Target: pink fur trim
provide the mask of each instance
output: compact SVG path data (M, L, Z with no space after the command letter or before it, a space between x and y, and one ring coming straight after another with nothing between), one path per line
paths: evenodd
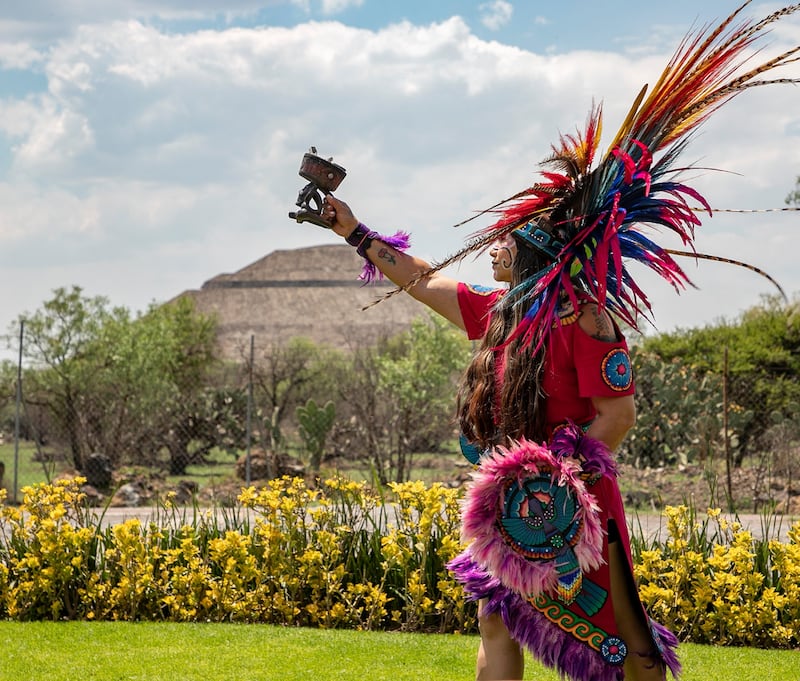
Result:
M573 458L556 456L546 447L524 439L511 448L497 448L493 455L483 458L479 469L474 472L466 496L463 516L462 537L465 542L471 542L470 552L474 560L508 588L526 597L543 592L555 593L558 575L554 561L528 559L517 552L509 545L498 528L506 485L512 480L522 485L526 478L538 476L549 471L552 478L559 486L568 486L579 505L577 513L583 524L578 542L573 548L578 564L583 572L595 569L603 563L602 552L604 533L599 516L599 507L594 496L587 491L584 481L579 477L582 471L580 464Z

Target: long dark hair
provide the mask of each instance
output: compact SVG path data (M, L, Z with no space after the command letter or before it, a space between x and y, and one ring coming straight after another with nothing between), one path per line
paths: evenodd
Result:
M538 442L546 439L546 424L543 392L541 387L544 353L543 345L536 351L519 339L498 350L519 322L523 312L509 307L493 313L486 333L464 374L458 394L458 416L462 433L471 441L485 448L525 437ZM512 287L547 266L551 261L546 255L516 236L517 254L512 267ZM505 367L502 383L497 379L496 364L498 353L504 353Z

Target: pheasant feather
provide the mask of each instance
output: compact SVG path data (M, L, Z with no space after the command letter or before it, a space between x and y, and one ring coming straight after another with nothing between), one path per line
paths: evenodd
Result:
M679 292L692 283L672 255L696 255L694 248L695 231L701 224L700 213L712 214L711 206L697 191L680 180L680 175L694 166L676 166L697 128L725 103L744 90L758 86L800 82L798 77L762 78L766 74L800 59L800 45L754 66L752 52L768 27L799 10L800 4L789 5L759 21L742 21L740 15L749 2L745 2L720 23L686 35L649 93L646 86L640 90L606 153L598 154L602 127L602 107L593 105L583 131L561 136L544 162L540 181L489 210L499 215L495 223L475 233L470 243L447 261L447 265L490 243L493 239L546 216L554 235L564 244L553 266L510 290L497 305L526 310L521 321L506 342L519 338L538 344L544 340L564 294L575 302L578 290L585 291L635 329L641 318L651 318L651 305L627 268L630 261L640 262L663 278ZM652 226L673 232L689 251L669 251L644 234Z
M599 154L603 107L593 104L583 130L561 135L541 164L541 178L531 186L458 224L462 225L488 213L499 216L493 224L472 234L465 246L389 296L412 287L418 281L473 254L484 252L495 240L531 222L538 223L544 218L562 246L553 265L510 290L497 304L520 311L522 319L506 343L520 337L540 345L548 333L563 295L576 302L578 290L589 292L603 306L637 329L642 318L652 321L650 303L627 267L631 261L646 265L679 292L692 283L671 255L696 255L694 248L695 231L701 224L701 213L712 214L711 205L694 189L681 180L681 174L699 167L676 165L699 126L730 99L750 88L800 82L798 77L771 77L774 71L800 60L800 44L760 63L752 64L765 34L777 22L800 10L800 4L790 4L757 21L740 18L750 1L746 1L718 24L706 26L686 34L652 88L642 87L605 153ZM669 230L681 240L687 252L669 251L644 234L652 226Z

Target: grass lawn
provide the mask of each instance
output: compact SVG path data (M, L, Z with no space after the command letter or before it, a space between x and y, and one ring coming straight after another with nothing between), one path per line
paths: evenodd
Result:
M230 453L214 448L207 456L207 464L189 464L184 475L172 476L166 474L167 460L162 461L163 466L161 470L165 483L175 486L182 481L194 481L200 489L233 480L244 485L235 475L235 458ZM428 484L451 478L468 466L460 453L453 451L436 454L420 454L412 457L410 479L423 481ZM17 492L25 486L46 482L68 468L67 462L62 460L56 463L49 462L45 465L36 460L36 445L28 441L21 441L17 455ZM361 462L343 462L326 463L320 473L323 478L342 474L353 479L373 482L374 474ZM5 476L0 483L6 487L9 499L13 498L14 468L14 442L0 443L0 462L5 463ZM300 452L290 452L299 456Z
M34 443L27 441L21 441L16 455L17 463L17 481L18 489L35 483L46 482L49 476L53 476L56 472L55 468L52 463L44 464L35 460L36 448ZM8 491L9 498L11 498L14 481L15 455L15 447L13 441L7 441L0 445L0 459L5 465L4 477L2 482Z
M0 622L0 680L38 681L214 681L219 680L268 681L334 681L338 680L403 681L472 679L477 638L473 636L375 633L288 628L260 625L144 623L28 623ZM762 681L800 681L800 651L773 651L744 648L724 648L685 644L681 649L685 681L728 681L747 678ZM529 662L525 678L540 681L558 681L558 675Z

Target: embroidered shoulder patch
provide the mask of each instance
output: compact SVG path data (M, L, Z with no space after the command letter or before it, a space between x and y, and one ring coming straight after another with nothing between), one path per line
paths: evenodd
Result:
M633 379L632 370L629 354L625 349L619 348L615 348L606 354L602 362L602 377L607 386L615 391L621 392L626 391L631 387Z
M486 296L490 295L498 291L497 288L476 284L465 284L469 291L476 294Z

